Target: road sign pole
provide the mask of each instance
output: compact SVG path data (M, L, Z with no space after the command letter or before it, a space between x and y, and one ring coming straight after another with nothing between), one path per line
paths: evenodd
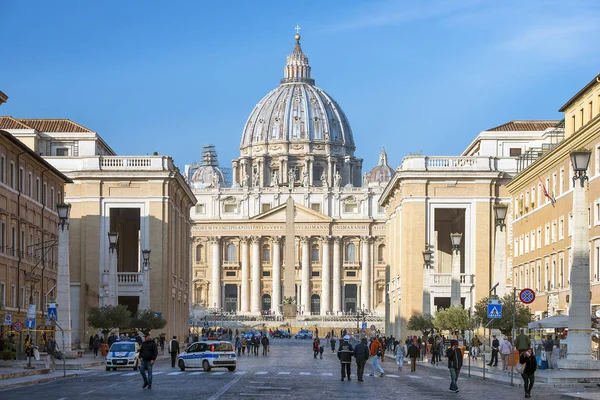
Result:
M512 332L513 336L512 338L512 342L515 343L515 336L516 314L516 296L517 288L513 288L513 307L512 328ZM510 382L511 386L514 386L514 360L511 360L511 380ZM513 356L514 350L511 354L511 359Z

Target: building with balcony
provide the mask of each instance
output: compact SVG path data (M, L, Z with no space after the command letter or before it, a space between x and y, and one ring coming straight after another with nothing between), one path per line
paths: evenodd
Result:
M402 338L406 331L406 324L412 315L433 314L438 308L448 308L452 304L453 284L456 291L456 303L470 309L480 299L489 295L490 288L498 282L500 295L508 291L511 284L505 263L505 243L510 233L507 229L500 230L496 226L494 207L498 204L508 203L509 197L505 186L517 172L520 155L547 142L559 121L512 121L494 128L481 132L460 156L439 157L419 156L405 157L381 195L379 204L386 209L386 239L388 252L386 258L390 269L387 292L386 332ZM451 237L452 233L462 234L455 264ZM431 258L427 264L424 259L423 251L430 252ZM453 274L453 263L457 267Z
M532 288L536 293L536 298L529 308L539 317L570 313L570 274L573 263L573 198L574 184L580 184L573 181L574 171L569 156L571 151L584 148L592 152L587 172L588 182L585 189L588 199L588 212L589 252L592 312L600 308L600 180L600 82L600 74L594 78L562 106L559 111L564 113L564 135L551 146L531 156L507 186L511 201L510 213L512 217L510 264L513 283L516 288Z
M87 338L93 333L86 323L88 307L122 303L133 313L143 308L161 313L167 321L166 334L184 337L188 330L191 269L190 250L190 222L189 211L195 202L194 195L169 156L117 156L97 133L69 120L19 119L0 117L0 127L4 125L10 133L44 157L46 161L73 181L66 186L64 201L72 204L70 219L70 270L71 288L72 340L74 347L87 345ZM109 259L109 232L118 233L116 267L113 275ZM142 250L150 250L150 265L145 265L142 258Z
M379 163L370 173L362 174L362 159L354 156L355 146L349 122L339 105L331 96L317 86L311 76L307 57L303 52L297 34L294 50L288 57L280 85L258 102L242 131L240 157L232 162L231 185L226 181L213 153L203 154L204 165L186 166L188 180L198 201L192 211L193 259L192 301L202 308L214 308L243 315L281 314L284 298L294 298L299 313L306 315L339 315L365 309L382 316L385 309L386 249L384 211L377 203L382 190L394 171L387 164L387 154L382 150ZM209 145L205 151L215 151Z

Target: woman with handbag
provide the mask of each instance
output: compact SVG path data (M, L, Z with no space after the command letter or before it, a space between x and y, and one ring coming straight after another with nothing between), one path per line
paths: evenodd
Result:
M535 372L537 368L537 361L534 354L533 350L530 348L521 353L519 359L519 363L517 366L517 372L521 373L524 383L525 398L531 398L531 390L534 384L535 376Z

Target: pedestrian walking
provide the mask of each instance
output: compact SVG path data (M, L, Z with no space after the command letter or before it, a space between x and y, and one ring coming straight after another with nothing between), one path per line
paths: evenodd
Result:
M261 343L263 348L262 356L266 356L268 355L269 347L269 340L267 336L265 335L263 335L261 339Z
M320 342L318 338L315 338L313 341L313 355L315 359L316 359L319 352L319 348Z
M458 348L458 342L454 340L451 342L451 346L446 352L446 356L448 359L448 366L450 373L451 378L450 389L448 390L458 393L459 391L457 384L458 377L463 363L463 355L461 349Z
M245 337L243 336L242 335L241 342L241 354L244 355L246 350L247 345L247 341ZM248 352L249 354L249 351Z
M95 336L90 336L89 343L89 350L93 351L94 337Z
M171 365L173 369L175 367L176 359L180 352L180 346L178 341L177 340L177 336L173 336L172 340L169 342L168 349L169 353L171 357Z
M492 335L493 338L491 346L492 346L491 357L490 362L486 365L491 366L497 366L498 362L498 356L500 344L498 339L497 339L496 335Z
M553 364L552 359L554 346L554 342L551 335L549 335L544 343L544 350L546 354L547 365L549 369L553 369Z
M159 338L159 342L161 350L161 354L164 355L165 349L165 341L166 343L165 337L161 335Z
M417 343L415 339L411 344L409 344L407 349L407 353L411 360L411 372L416 372L416 361L419 356L419 348Z
M375 376L375 368L379 369L381 378L385 375L385 372L379 363L379 360L382 355L382 346L380 341L376 338L372 340L370 347L370 355L373 359L372 372L369 376Z
M471 341L470 346L471 344L471 355L473 360L477 360L479 353L481 342L477 335L475 334Z
M515 341L515 346L517 350L521 353L531 347L531 342L529 337L524 333L524 329L520 328L520 332Z
M330 344L331 348L331 352L334 353L335 351L336 341L334 337L332 336L331 335Z
M398 343L395 347L395 353L396 361L398 368L399 371L402 371L404 358L406 355L404 345Z
M521 365L525 364L523 370L521 373L524 383L525 398L531 398L531 389L533 388L535 377L535 372L537 368L537 362L533 350L530 348L520 353L519 361Z
M351 365L352 357L354 354L354 350L352 346L349 341L351 336L345 335L340 341L337 356L340 361L341 365L341 381L345 381L344 380L347 375L348 381L352 380L351 379Z
M236 335L235 347L237 352L238 358L241 354L242 346L242 342L238 335L237 337Z
M500 352L502 356L503 371L508 369L509 361L511 355L513 351L513 347L508 338L505 338L501 344L500 347Z
M98 352L100 348L100 340L98 335L96 334L94 338L93 346L94 358L97 358L98 356Z
M148 333L145 337L145 341L141 344L139 359L141 360L139 369L141 374L144 381L143 389L144 388L152 389L152 368L155 361L158 355L158 349L156 343L152 340L150 335Z
M357 368L357 378L359 382L363 382L364 368L369 357L370 350L367 344L367 338L362 338L360 343L355 346L354 351L354 355L356 360Z

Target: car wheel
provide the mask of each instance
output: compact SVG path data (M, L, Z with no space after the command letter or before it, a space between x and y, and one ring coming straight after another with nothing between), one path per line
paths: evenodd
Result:
M181 371L185 371L185 363L183 359L179 359L178 363L178 367L179 367Z
M209 363L208 360L204 360L202 364L203 370L206 372L210 372L211 368Z
M231 367L227 367L230 372L231 372L235 371L236 367L234 366L229 366Z

